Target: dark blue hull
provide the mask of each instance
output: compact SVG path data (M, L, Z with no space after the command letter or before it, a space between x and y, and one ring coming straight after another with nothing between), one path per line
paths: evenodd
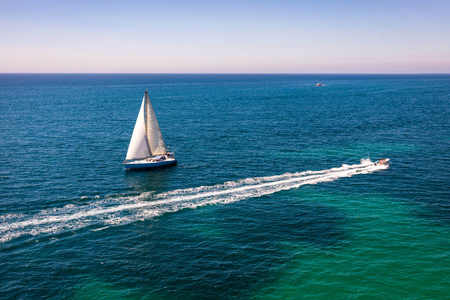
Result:
M137 162L125 163L124 165L127 170L131 170L148 169L165 167L177 164L177 160L173 159L174 160L169 160L153 162Z

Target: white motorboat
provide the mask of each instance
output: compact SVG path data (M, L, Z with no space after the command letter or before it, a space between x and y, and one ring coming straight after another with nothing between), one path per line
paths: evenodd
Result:
M385 158L377 160L374 164L375 166L382 165L388 165L390 163L390 159L388 158Z

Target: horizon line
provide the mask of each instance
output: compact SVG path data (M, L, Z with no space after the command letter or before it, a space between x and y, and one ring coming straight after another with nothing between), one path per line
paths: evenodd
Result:
M450 72L399 72L398 73L392 72L387 73L379 72L368 73L362 72L351 72L347 73L335 72L326 73L312 72L299 73L293 72L222 72L154 72L94 72L0 72L1 75L25 74L46 75L44 74L53 75L90 75L88 74L96 75L127 75L125 74L134 75L450 75Z

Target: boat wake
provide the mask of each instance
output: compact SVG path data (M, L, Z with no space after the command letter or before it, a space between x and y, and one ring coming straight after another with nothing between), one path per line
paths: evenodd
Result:
M55 234L87 227L92 227L93 231L103 230L110 226L124 225L131 222L150 219L167 213L189 208L194 209L201 206L231 203L245 199L259 197L285 190L296 188L301 186L333 181L343 177L349 177L359 174L368 174L380 170L387 169L389 165L376 165L368 159L362 160L360 164L348 165L320 171L308 171L297 173L290 173L274 176L249 178L235 181L231 181L216 185L176 190L158 194L148 192L132 196L109 196L102 199L96 199L83 205L72 204L59 208L44 210L34 215L12 214L0 216L0 242L6 242L19 237L28 235L35 236L46 234Z

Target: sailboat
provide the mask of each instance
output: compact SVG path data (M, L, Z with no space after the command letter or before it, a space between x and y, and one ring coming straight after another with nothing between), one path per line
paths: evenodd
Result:
M147 91L145 93L141 106L130 142L124 163L123 163L126 169L145 169L165 166L174 165L177 163L174 154L169 152L166 147L161 133L157 119L149 98Z

